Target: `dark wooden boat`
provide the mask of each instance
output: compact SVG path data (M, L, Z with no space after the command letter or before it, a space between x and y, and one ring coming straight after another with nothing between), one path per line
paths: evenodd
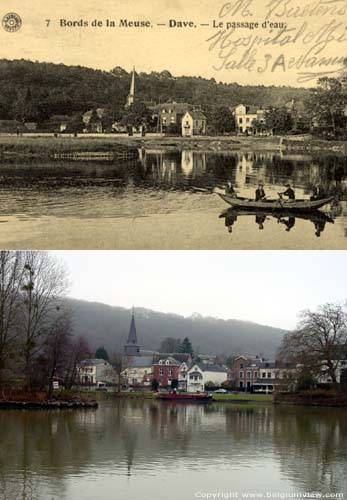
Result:
M295 200L273 199L256 201L247 198L235 197L225 194L217 193L224 201L233 207L243 209L261 210L274 211L307 211L316 210L330 203L334 198L333 196L318 200Z
M189 402L200 402L204 403L207 402L212 401L212 396L207 393L177 393L173 392L165 393L160 393L160 392L156 394L156 398L162 400L166 401Z

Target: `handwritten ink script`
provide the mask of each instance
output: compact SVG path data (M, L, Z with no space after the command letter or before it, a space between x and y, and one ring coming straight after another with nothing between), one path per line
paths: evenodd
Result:
M215 71L230 70L243 70L261 74L267 72L286 74L286 72L295 71L298 83L305 83L320 77L344 72L347 68L347 0L318 0L308 3L304 1L302 5L298 5L298 0L269 0L263 4L261 19L256 12L256 0L235 0L223 4L213 22L214 33L207 40L209 51L217 56L214 66Z

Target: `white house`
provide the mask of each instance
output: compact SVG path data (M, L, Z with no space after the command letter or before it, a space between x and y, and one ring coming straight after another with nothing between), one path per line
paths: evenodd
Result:
M178 376L179 390L183 391L187 391L187 384L188 378L189 364L185 362L183 362L180 366L178 374Z
M189 137L199 135L206 135L206 116L199 110L194 111L187 111L184 115L182 119L182 136Z
M121 374L125 384L128 387L140 385L145 385L147 386L151 384L153 373L153 355L149 356L129 356L127 362L127 366Z
M116 374L112 366L109 362L102 359L87 359L82 361L81 361L77 367L77 379L80 384L87 385L98 385L102 383L116 383Z
M248 106L240 104L234 108L234 112L236 128L237 132L243 134L253 134L257 132L252 128L255 121L265 126L266 121L265 119L266 109L262 108L258 108L255 106Z
M187 375L187 392L203 392L205 389L205 385L207 382L211 382L216 385L219 385L228 380L227 379L228 369L223 366L215 364L207 364L198 362L200 363L194 363L189 369Z

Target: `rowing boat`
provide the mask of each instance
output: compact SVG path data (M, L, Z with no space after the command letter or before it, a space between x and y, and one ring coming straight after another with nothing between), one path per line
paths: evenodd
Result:
M330 203L335 197L329 197L318 200L302 200L304 199L293 200L273 199L256 201L247 198L235 197L225 194L217 193L224 201L235 208L246 209L277 211L289 210L290 211L309 211L318 209Z

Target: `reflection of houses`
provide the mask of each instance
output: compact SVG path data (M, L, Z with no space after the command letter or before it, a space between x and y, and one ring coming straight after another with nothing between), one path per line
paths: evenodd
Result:
M206 135L206 116L199 110L194 111L187 111L184 115L182 119L182 136L189 137L199 135Z
M186 177L191 176L189 177L195 178L202 173L206 172L206 154L204 153L196 152L188 150L183 150L181 154L181 168L182 172Z
M103 383L114 383L116 380L116 375L111 364L109 362L102 359L87 359L80 362L77 368L77 379L81 385L97 385Z
M210 382L217 386L228 380L227 379L227 374L228 370L224 367L216 364L200 363L194 363L190 368L187 374L187 392L200 392L205 390L205 383Z
M247 134L249 135L259 133L254 126L256 122L265 130L266 120L266 109L261 107L251 106L247 106L242 104L238 104L234 109L234 115L235 119L236 129L240 134Z

